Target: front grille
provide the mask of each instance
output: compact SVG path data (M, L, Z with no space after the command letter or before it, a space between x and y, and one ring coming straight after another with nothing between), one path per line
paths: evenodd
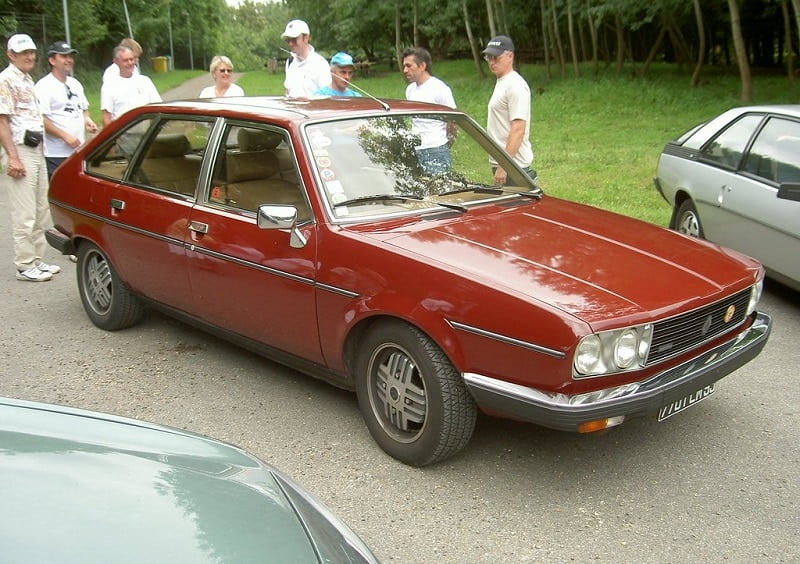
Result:
M654 328L650 350L647 358L646 365L657 363L665 359L695 348L740 324L744 319L752 290L748 289L713 304L654 324ZM724 320L732 305L734 309L732 317L728 321Z

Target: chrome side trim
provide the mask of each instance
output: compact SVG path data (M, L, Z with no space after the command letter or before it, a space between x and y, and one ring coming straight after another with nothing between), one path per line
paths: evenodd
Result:
M452 328L505 343L520 347L560 359L564 359L566 355L564 352L531 343L489 331L470 326L456 321L447 320L447 322Z

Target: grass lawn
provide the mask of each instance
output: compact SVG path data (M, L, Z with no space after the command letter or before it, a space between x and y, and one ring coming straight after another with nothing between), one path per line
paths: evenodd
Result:
M675 66L655 65L644 78L633 78L631 68L621 75L604 68L596 77L588 66L582 67L583 77L548 77L543 65L523 65L521 72L532 86L533 108L531 134L535 155L534 168L538 171L541 184L547 193L611 210L662 225L668 222L670 209L654 188L652 180L660 152L666 141L728 108L739 105L740 88L737 71L706 70L700 88L689 88L689 71L678 71ZM452 88L458 106L482 125L486 123L487 105L495 79L485 67L487 77L480 81L472 61L435 62L432 70ZM754 103L798 103L798 86L791 85L784 74L759 75L756 71L754 81ZM375 70L369 78L357 77L355 84L376 97L404 97L405 83L401 74L384 67ZM271 75L264 71L248 72L237 82L248 95L283 94L282 73ZM174 71L150 75L159 90L163 92L204 71ZM99 108L99 86L84 82L94 112Z

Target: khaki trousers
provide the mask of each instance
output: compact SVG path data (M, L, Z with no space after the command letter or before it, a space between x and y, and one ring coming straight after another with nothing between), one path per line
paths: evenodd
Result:
M2 160L3 170L0 174L0 186L7 191L10 205L15 258L14 260L17 270L22 271L35 266L43 257L47 247L45 233L52 225L48 201L48 179L46 163L43 153L43 144L35 148L17 144L17 151L26 171L26 175L18 179L12 178L6 174L8 156L4 150Z

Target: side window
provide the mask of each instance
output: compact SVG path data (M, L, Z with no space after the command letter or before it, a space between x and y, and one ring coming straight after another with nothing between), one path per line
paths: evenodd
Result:
M277 130L229 124L223 136L226 141L216 158L212 177L213 181L209 201L235 208L255 212L262 204L290 204L297 207L299 221L311 218L310 209L296 170L294 154L287 133Z
M776 118L771 118L759 133L748 155L744 169L753 174L775 183L800 183L800 123L786 119Z
M138 122L125 129L109 143L105 145L87 159L86 166L87 173L112 179L117 181L122 180L129 165L132 157L141 139L148 130L153 120L147 119Z
M705 147L701 153L704 160L711 161L733 169L737 168L749 140L763 118L761 115L747 115L728 127Z
M211 130L212 121L165 119L158 124L157 130L146 142L144 149L132 171L130 178L132 182L187 196L194 196L200 173L201 166Z

